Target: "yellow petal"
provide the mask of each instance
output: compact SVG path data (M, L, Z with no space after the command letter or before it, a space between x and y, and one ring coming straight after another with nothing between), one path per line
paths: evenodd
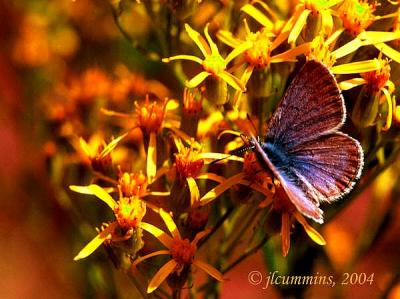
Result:
M136 259L135 260L132 264L131 267L135 267L136 265L149 258L159 255L169 255L170 253L170 251L168 250L160 250L155 252L154 252L143 256Z
M197 205L199 201L200 195L200 193L196 182L193 177L187 177L186 179L189 187L190 193L190 197L191 207L193 207Z
M362 46L362 41L357 38L356 38L351 41L347 43L341 47L337 49L331 53L336 59L338 59L347 55L351 53L356 51L358 48Z
M160 229L156 227L151 224L145 222L141 222L140 227L144 230L148 232L157 238L163 245L169 249L172 245L173 243L173 239L167 234Z
M297 211L294 215L296 219L303 227L310 238L316 243L320 245L326 245L326 241L325 240L314 228L310 226L302 215L298 212Z
M160 269L154 276L151 280L149 284L147 289L147 293L151 293L156 289L157 289L162 282L166 279L168 275L172 273L177 265L177 263L173 260L171 260L164 265L160 268Z
M241 80L242 84L246 86L251 76L254 69L254 66L252 65L248 65L243 73L241 77ZM240 91L236 91L234 97L233 101L233 105L235 109L239 109L238 108L242 94L242 92Z
M111 232L114 228L114 227L111 223L106 229L101 232L83 248L74 258L75 261L85 258L94 252L105 240L111 236Z
M207 179L215 181L221 183L225 180L225 178L221 176L217 175L213 173L202 173L195 178L198 179Z
M376 59L372 59L374 60L368 60L349 63L335 66L332 67L331 70L333 74L355 74L367 72L376 70L380 68L380 64L378 60Z
M399 52L391 47L383 43L380 43L375 45L376 48L388 57L392 59L398 63L400 63L400 52Z
M174 238L178 238L181 239L181 236L179 231L174 221L169 213L160 208L160 209L159 213L164 222Z
M154 178L156 174L157 168L156 164L157 162L157 150L156 148L157 144L156 135L155 131L150 133L150 138L148 147L147 158L147 175L149 184L152 183Z
M176 100L172 99L168 99L167 104L166 102L165 110L168 111L175 110L179 108L179 102Z
M269 18L259 10L252 5L248 4L246 4L240 9L244 12L253 18L262 25L267 28L268 32L269 31L273 29L273 24Z
M243 162L245 160L241 157L235 156L236 155L217 153L200 153L199 156L199 158L213 161L214 160L220 160L227 159L227 160ZM206 161L206 165L207 164L211 161Z
M297 39L305 25L308 17L312 10L304 9L297 20L290 33L288 39L288 43L290 44L295 43Z
M80 146L82 150L83 150L86 155L86 156L91 157L94 155L91 151L91 150L87 143L83 138L79 138Z
M324 34L328 36L331 34L333 26L333 19L330 11L328 10L330 9L322 9L321 11L320 9L322 23L322 27Z
M307 52L310 50L310 43L304 43L299 46L279 54L272 57L271 58L270 62L273 63L289 61L297 61L295 58L298 56Z
M247 41L249 42L244 42L242 43L238 46L233 49L225 59L226 64L227 64L239 55L241 54L252 47L253 46L253 42Z
M382 43L398 39L400 39L400 31L389 32L385 31L363 31L356 37L359 39L363 42L363 45L370 45L378 43Z
M205 205L212 201L213 200L221 194L230 188L244 178L245 174L242 172L240 173L235 175L226 180L205 194L200 200L201 205Z
M118 144L120 141L128 135L128 133L126 133L113 140L104 148L100 155L100 157L104 157L110 153Z
M218 54L219 56L219 51L217 46L211 38L208 31L209 25L209 23L207 23L204 30L205 36L209 45L210 45L211 50L211 54L216 55Z
M207 263L201 261L196 259L193 260L193 265L194 265L201 269L214 278L219 281L222 282L224 281L222 273L220 272L212 266Z
M290 215L286 212L282 212L281 229L281 252L284 257L286 257L290 249Z
M385 96L387 104L387 110L388 108L387 114L385 126L381 129L384 131L387 131L391 126L393 115L393 109L392 100L391 96L386 88L383 88L381 89Z
M194 30L187 24L185 24L185 29L187 32L189 36L196 44L201 51L204 56L205 57L211 54L211 51L207 43L204 39L198 32Z
M246 91L246 88L239 79L226 71L224 71L218 74L218 76L228 84L234 88L235 89L244 92Z
M233 48L238 47L241 43L242 45L242 41L234 37L232 33L228 31L224 30L219 30L217 33L217 37L220 41Z
M365 79L361 78L354 78L352 79L346 80L339 83L338 84L341 90L348 90L360 85L366 84L367 83Z
M329 45L333 42L336 41L339 36L344 32L344 28L340 29L336 31L330 36L328 37L330 38L326 39L326 44Z
M113 209L118 205L115 201L104 189L97 185L93 184L86 186L80 186L72 185L68 187L73 191L83 194L95 195L96 196L104 202L112 209Z
M209 76L210 76L210 73L203 71L202 71L194 77L189 81L186 82L186 87L190 88L194 88L198 86L201 83Z
M174 60L188 60L196 62L200 64L204 63L203 62L203 60L195 56L189 55L178 55L167 58L163 58L162 61L163 62L167 63Z

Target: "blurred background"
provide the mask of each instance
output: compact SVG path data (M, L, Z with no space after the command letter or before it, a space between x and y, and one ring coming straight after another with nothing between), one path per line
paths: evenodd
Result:
M131 3L136 7L116 20L114 7L108 1L94 0L58 0L12 1L0 0L0 190L1 198L0 221L0 298L138 298L128 277L113 268L103 249L99 250L89 258L76 263L72 259L89 239L83 231L100 224L90 216L90 203L82 210L71 201L67 187L74 176L74 169L65 177L65 163L76 163L77 157L73 155L74 149L70 136L85 136L94 125L90 120L82 123L79 112L92 113L94 119L101 118L94 107L108 96L112 107L132 111L132 102L126 103L128 97L141 97L149 91L162 97L169 94L176 83L174 78L163 76L165 68L162 64L144 57L139 47L133 48L127 36L142 37L150 33L150 19L139 4ZM323 286L312 286L305 291L306 298L400 298L400 216L399 193L400 162L396 158L390 167L373 179L368 187L359 194L334 217L318 229L327 240L322 257L317 260L314 273L333 275L340 282L344 272L374 274L373 284L338 285L334 288ZM283 298L285 293L272 286L262 290L262 285L251 285L248 280L249 271L259 271L266 276L270 270L265 265L263 251L259 252L228 273L228 281L222 285L222 298ZM206 5L196 21L203 22L219 5ZM154 47L148 35L143 47ZM120 24L129 32L121 32Z

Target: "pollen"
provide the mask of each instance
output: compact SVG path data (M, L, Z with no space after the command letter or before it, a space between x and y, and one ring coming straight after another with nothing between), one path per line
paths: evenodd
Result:
M136 173L129 173L125 172L120 175L119 182L119 187L123 196L128 197L134 196L141 197L147 192L147 177L142 172Z
M122 228L126 228L128 229L132 228L136 228L140 223L146 212L146 207L144 202L140 198L136 196L130 197L121 197L118 203L118 206L114 209L114 213L119 224Z
M196 177L199 173L201 169L204 164L204 160L198 157L199 150L193 146L189 147L191 148L183 147L180 152L175 155L175 159L176 167L177 172L181 178Z
M356 36L363 31L372 24L375 18L374 14L376 7L376 3L372 4L369 4L368 1L358 0L345 0L338 10L339 16L343 23L343 27L352 35Z
M181 266L184 265L188 265L192 263L196 250L196 249L195 245L191 244L189 240L188 239L184 239L174 238L173 243L173 244L170 249L171 255L174 260Z
M165 113L165 107L166 103L161 105L155 101L151 103L147 94L144 103L140 105L136 101L135 104L136 107L135 112L137 117L137 121L138 125L141 129L144 134L149 134L152 132L158 132L162 125L164 119Z
M376 94L379 90L385 86L388 81L390 77L390 70L391 70L388 59L379 59L380 64L381 66L378 70L369 72L363 73L361 75L367 82L368 91L372 94Z
M260 69L264 68L268 66L270 62L271 46L271 42L267 34L267 30L262 30L255 33L248 33L246 40L253 42L253 47L244 52L245 58L248 63L253 66Z
M306 56L308 60L315 60L320 62L326 65L327 67L331 67L336 61L334 55L332 55L331 51L324 38L320 35L317 35L312 41L310 45L310 49L308 53L306 53Z

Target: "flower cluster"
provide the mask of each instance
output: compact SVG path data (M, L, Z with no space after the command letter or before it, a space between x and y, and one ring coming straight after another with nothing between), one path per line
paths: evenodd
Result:
M90 242L76 255L75 260L86 258L104 245L111 260L136 282L136 287L142 294L155 292L157 296L179 298L182 292L191 292L194 299L201 291L205 297L218 293L214 280L197 288L196 269L200 269L217 281L223 282L230 269L249 255L262 248L273 258L289 257L296 254L298 243L290 241L308 235L307 244L325 245L326 241L291 201L274 172L262 166L253 150L251 138L266 135L269 118L276 108L288 83L306 61L315 60L325 65L335 77L345 99L348 115L346 133L360 140L367 157L365 176L378 174L373 171L382 171L397 151L400 121L400 107L397 103L400 55L400 11L398 4L371 2L360 0L300 0L292 5L270 5L261 0L245 1L239 5L233 1L145 1L111 1L107 7L99 8L100 13L112 10L107 19L114 29L107 32L107 26L99 25L100 40L94 37L92 42L96 47L102 43L106 58L110 41L117 38L119 56L99 66L81 66L62 71L58 67L57 82L42 94L40 101L50 138L46 144L54 184L62 185L63 198L68 198L71 205L89 209L84 198L95 197L103 202L105 209L80 220L98 227L96 234L93 228ZM22 65L41 67L49 60L71 59L75 55L87 55L85 46L79 44L78 33L90 29L79 11L88 7L72 8L64 2L73 26L64 24L56 36L50 35L52 23L31 14L25 17L14 45L14 59ZM64 49L51 40L58 37L69 45ZM339 207L321 205L333 214ZM368 180L362 178L359 185L360 190ZM81 233L89 237L87 230ZM95 5L93 0L86 5Z

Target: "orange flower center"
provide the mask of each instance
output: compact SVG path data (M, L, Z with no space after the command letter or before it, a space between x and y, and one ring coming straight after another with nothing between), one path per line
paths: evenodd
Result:
M124 173L120 175L119 182L119 187L123 195L123 196L128 197L134 196L141 197L147 192L147 177L141 172L134 174L136 173L130 173L124 172Z
M183 99L183 111L187 114L191 115L195 115L199 113L202 109L202 106L203 98L200 91L197 88L192 91L187 90L189 89L185 89Z
M380 60L381 66L378 70L369 72L363 73L361 75L367 82L368 90L373 94L377 93L380 89L384 87L390 77L390 67L389 62L386 58L385 60Z
M165 102L162 106L155 102L150 103L149 97L150 96L146 95L145 101L142 106L135 102L136 109L135 110L138 125L145 134L149 134L152 132L158 132L161 127L165 114Z
M198 157L199 150L192 146L189 148L183 147L180 152L175 155L175 160L177 173L183 178L190 177L196 177L204 164L204 160Z
M97 151L96 155L92 157L90 157L91 164L93 169L102 173L105 173L107 169L107 168L111 166L112 162L111 154L108 154L104 156L101 155L102 150L103 152L104 146L105 145L99 145Z
M181 266L186 264L187 265L192 263L195 254L196 248L194 245L192 245L188 239L184 239L184 240L178 238L174 238L173 244L170 249L171 255L174 260Z
M114 213L118 222L121 227L126 228L136 228L139 224L144 216L146 212L146 206L144 202L137 196L131 197L121 197L118 203L118 206L114 209Z
M259 32L251 33L247 36L246 40L253 42L253 47L252 47L244 52L244 55L247 62L257 68L264 68L268 66L270 61L271 47L271 42L266 30L262 30Z
M371 25L374 20L374 16L373 14L376 8L376 3L372 4L369 4L368 1L362 0L345 0L338 10L339 16L343 22L343 26L349 33L353 35L357 35Z

